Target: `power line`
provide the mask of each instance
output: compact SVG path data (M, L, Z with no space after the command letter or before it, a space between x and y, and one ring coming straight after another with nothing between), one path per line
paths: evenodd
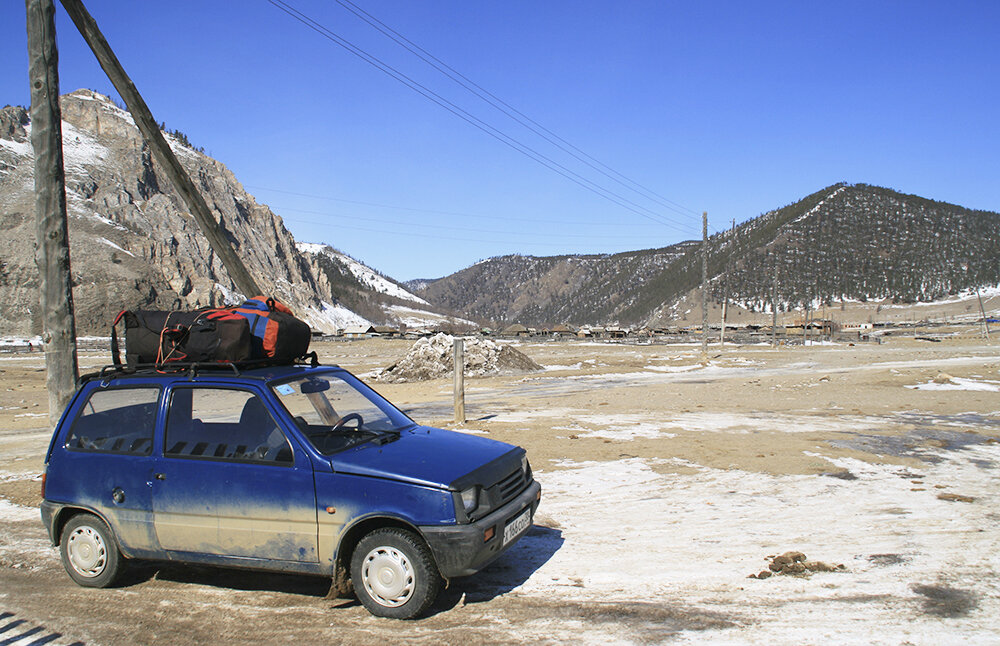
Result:
M392 220L381 218L366 217L353 214L342 214L278 206L271 209L274 211L300 213L322 216L326 218L348 219L390 225L399 225L418 228L433 229L440 229L454 231L465 231L475 233L522 236L551 237L562 239L575 238L594 239L594 234L570 233L566 232L550 233L526 231L505 231L448 225L431 224L423 222ZM601 234L600 239L636 240L640 238L648 241L648 237L641 234L627 235L611 235ZM325 224L325 221L312 221L317 224Z
M347 199L258 186L244 185L244 188L256 191L270 192L325 201L329 201L399 211L480 219L523 222L563 225L571 225L576 227L587 226L612 226L616 228L621 228L626 225L615 223L592 223L579 220L568 220L545 218L489 215L457 211L450 211L410 207ZM653 226L648 224L638 224L633 226Z
M370 232L386 235L393 235L452 241L503 244L515 246L528 246L558 249L565 254L566 245L556 242L551 243L526 241L504 240L493 238L488 240L480 238L462 237L427 233L411 232L404 232L397 229L381 229L377 228L338 224L338 230L350 230ZM603 256L642 250L630 250L621 252L583 252L575 255L596 256ZM281 216L283 220L311 224L323 224L312 220Z
M663 207L683 215L700 216L698 212L666 198L601 162L523 113L456 70L420 46L404 36L349 0L336 0L339 4L359 18L479 98L532 132L586 165L626 188L640 194Z
M657 213L591 181L543 154L520 142L480 119L384 62L353 44L282 0L268 0L272 5L311 29L433 102L504 144L584 188L623 208L643 217L680 231L690 231L691 225Z

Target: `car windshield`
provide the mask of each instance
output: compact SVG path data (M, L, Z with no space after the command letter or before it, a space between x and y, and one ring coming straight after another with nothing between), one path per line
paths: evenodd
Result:
M328 455L373 438L394 434L414 424L408 417L368 387L347 373L316 373L272 385L274 392L308 439L320 452Z

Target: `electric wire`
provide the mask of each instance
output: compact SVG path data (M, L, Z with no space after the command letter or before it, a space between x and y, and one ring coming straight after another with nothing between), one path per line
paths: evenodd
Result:
M655 212L591 181L552 159L513 138L475 116L384 62L348 41L282 0L267 0L274 6L296 20L419 94L511 148L591 192L617 205L642 217L683 232L688 232L693 229L692 225Z
M495 235L546 237L562 239L575 238L593 239L595 235L589 234L562 232L552 233L521 231L504 231L449 225L433 224L422 222L391 220L361 216L354 214L345 214L286 207L278 205L272 209L284 213L289 212L323 216L328 219L346 219L390 225L397 225L429 229L439 229ZM648 236L642 234L622 235L607 235L601 234L602 239L636 240L640 239L648 240ZM321 225L326 222L313 222Z
M525 222L544 224L569 225L576 227L612 227L619 230L627 225L616 223L599 223L587 222L577 219L573 220L530 217L522 217L502 215L490 215L456 211L450 211L401 206L312 194L265 187L253 185L244 185L245 188L256 191L269 192L318 200L327 201L408 212L461 217L466 218L506 221ZM640 224L630 225L636 227L649 227L660 224Z
M700 213L678 203L668 199L603 163L542 125L505 101L481 86L377 18L349 0L335 0L343 7L384 35L479 98L532 132L586 165L626 188L640 194L663 207L683 215L691 215L700 217Z
M391 230L349 225L338 225L338 230L342 229L375 233L386 235L394 235L423 238L435 240L447 240L451 241L500 244L510 245L520 247L527 245L535 247L559 249L562 255L567 253L565 244L558 242L551 243L514 240L502 240L494 238L488 239L442 235L434 233L402 232L397 229ZM618 252L580 252L576 255L589 256L607 256L637 250L629 249ZM308 224L316 224L315 220L282 216L283 220Z

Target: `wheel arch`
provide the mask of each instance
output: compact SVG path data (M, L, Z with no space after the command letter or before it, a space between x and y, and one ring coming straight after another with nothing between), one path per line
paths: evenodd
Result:
M114 528L105 515L96 510L84 507L69 505L65 505L60 507L54 514L52 522L52 541L55 546L60 546L63 530L72 518L80 515L87 514L92 515L100 519L107 526L116 545L120 552L121 546Z
M372 516L359 519L347 528L343 533L339 541L334 561L333 583L331 589L331 594L341 597L350 595L353 586L350 577L350 565L354 550L363 537L372 531L385 528L396 528L405 530L412 533L429 548L426 539L415 525L399 517L398 516Z

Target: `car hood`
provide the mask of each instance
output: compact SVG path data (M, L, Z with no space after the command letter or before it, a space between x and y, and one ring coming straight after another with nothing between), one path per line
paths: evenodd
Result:
M463 433L428 427L418 426L400 432L399 438L382 443L368 442L329 457L334 472L405 481L420 485L448 488L465 476L508 453L523 453L523 449L506 443Z

